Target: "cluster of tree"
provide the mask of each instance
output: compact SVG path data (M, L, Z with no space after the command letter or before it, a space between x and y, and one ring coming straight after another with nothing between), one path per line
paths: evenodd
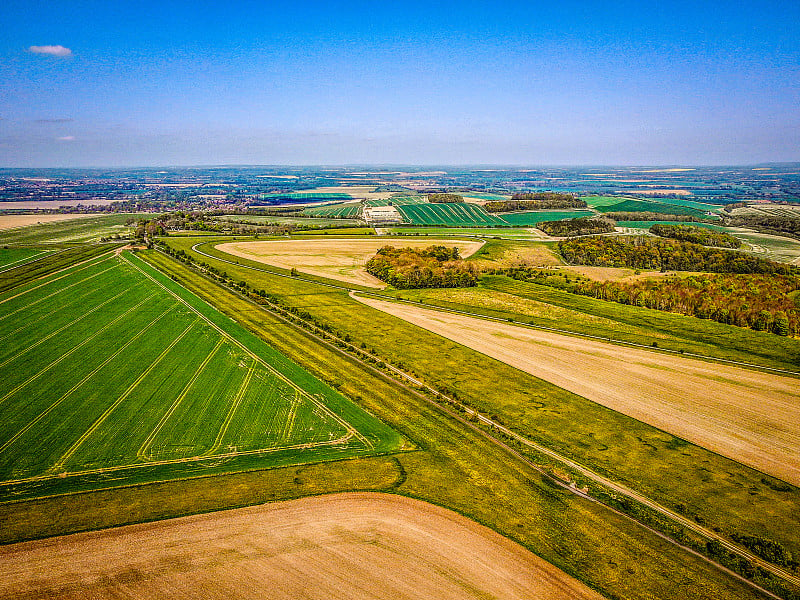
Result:
M678 215L674 214L645 211L616 211L605 213L605 216L616 221L664 221L687 222L701 222L701 219L692 215Z
M748 227L760 232L792 237L800 238L800 218L795 218L779 216L755 215L739 215L725 218L724 222L726 226L741 227Z
M459 203L464 202L463 197L457 194L445 193L432 193L427 195L427 198L430 203Z
M502 272L516 279L553 287L573 293L624 304L683 314L759 331L767 331L783 336L800 334L800 313L789 294L800 287L800 275L778 275L706 274L687 277L672 276L660 278L650 278L627 282L617 281L597 281L578 275L549 270L514 268Z
M794 560L791 553L784 548L781 544L768 539L761 538L756 536L742 535L734 533L732 536L733 540L747 548L760 557L774 564L796 570L800 565L799 561Z
M567 240L559 242L559 251L568 263L596 266L615 267L627 267L637 269L669 271L701 271L719 273L730 273L793 274L797 270L792 267L733 250L709 248L694 243L676 240L639 237L586 237Z
M549 235L558 237L565 236L570 237L607 233L615 231L615 221L601 217L582 217L578 218L554 221L547 221L538 223L537 228Z
M507 201L494 201L485 203L484 208L487 212L496 213L530 210L555 209L580 208L586 208L586 202L571 194L548 192L537 192L535 193L518 193L513 195L511 200Z
M703 227L684 225L679 225L654 224L649 228L649 232L660 237L680 240L695 243L700 245L735 249L741 247L741 241L727 233L708 229Z
M461 260L457 248L448 248L444 246L431 246L421 251L413 248L395 248L391 246L385 246L379 250L375 256L366 263L367 272L394 287L402 289L413 288L438 288L471 287L477 285L477 275L475 267Z

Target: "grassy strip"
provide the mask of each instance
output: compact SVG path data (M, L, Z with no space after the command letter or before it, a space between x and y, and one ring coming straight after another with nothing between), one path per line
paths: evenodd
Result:
M679 344L665 342L664 348L695 353L714 358L747 362L770 367L792 370L800 369L800 343L796 340L718 323L693 317L595 299L532 283L517 281L504 276L483 276L481 283L482 287L549 304L648 330L682 340ZM561 329L594 335L603 335L583 326L566 322L561 325ZM638 343L644 342L614 335L608 335L613 338Z
M640 598L673 597L682 591L696 597L700 589L709 597L727 597L732 593L754 598L753 592L696 557L688 555L620 515L557 488L491 442L411 394L364 369L362 365L319 344L305 334L283 327L265 326L246 300L209 286L206 281L179 265L157 258L161 266L226 312L238 315L242 322L289 356L310 366L316 375L331 382L415 442L421 450L396 457L407 476L395 491L454 509L526 545L536 553L612 597Z
M643 493L671 509L730 534L741 532L767 537L790 547L795 554L800 550L800 516L797 510L800 491L754 470L568 392L525 373L386 314L361 305L342 292L326 290L315 285L224 264L234 278L249 281L252 288L265 290L286 304L313 315L317 321L374 350L391 363L479 410L528 438Z

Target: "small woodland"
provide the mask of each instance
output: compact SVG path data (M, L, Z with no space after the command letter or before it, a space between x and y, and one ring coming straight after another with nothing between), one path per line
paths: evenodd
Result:
M366 271L377 278L398 289L421 288L441 288L472 287L477 285L477 274L474 266L461 260L457 248L449 248L445 246L431 246L423 250L386 246L378 250L377 254L366 263Z
M443 193L431 193L433 194L428 194L427 198L430 203L459 203L464 202L463 197L457 194Z
M510 201L495 201L484 203L483 208L490 213L500 213L505 212L550 209L587 208L586 202L571 194L567 194L551 192L538 192L534 193L518 193L513 195Z
M741 241L727 233L708 229L701 227L686 225L675 225L653 224L648 231L653 234L663 238L667 238L694 243L707 246L736 249L742 246Z
M642 237L602 237L594 236L561 241L558 245L559 251L565 260L571 264L611 267L626 267L645 270L676 271L700 271L717 273L766 274L776 273L789 275L796 274L796 268L733 250L706 247L692 242Z
M551 236L560 237L567 237L600 234L613 232L615 229L615 221L606 218L586 217L545 222L541 222L537 224L537 228Z
M661 278L649 278L626 282L618 281L597 281L578 275L561 271L524 268L513 268L502 272L515 279L557 288L573 293L624 304L683 314L759 331L765 331L784 336L800 334L800 310L795 300L800 284L800 275L776 274L702 274L683 277L677 275Z

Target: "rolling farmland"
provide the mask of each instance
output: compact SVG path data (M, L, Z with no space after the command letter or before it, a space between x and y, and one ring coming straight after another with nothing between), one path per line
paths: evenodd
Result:
M398 436L267 346L130 254L105 255L11 289L0 296L0 367L5 375L0 382L0 498L5 499L155 478L320 460L368 453L397 444Z

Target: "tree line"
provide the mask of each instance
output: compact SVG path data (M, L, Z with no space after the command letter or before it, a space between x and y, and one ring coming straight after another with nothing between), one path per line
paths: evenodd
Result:
M569 194L550 192L537 192L533 193L518 193L513 195L510 201L494 201L485 203L483 206L487 212L494 213L529 210L552 209L587 208L587 203L573 194Z
M741 247L741 241L727 233L696 226L682 225L653 224L649 229L650 233L664 238L668 238L695 243L700 245L736 249Z
M699 271L721 273L729 273L792 274L797 272L796 268L733 250L710 248L686 241L647 238L642 236L632 237L587 237L560 241L558 247L560 253L568 263L585 265L611 267L627 267L636 269L668 271Z
M800 317L797 306L789 295L800 287L800 275L763 274L759 275L731 274L705 274L682 277L675 275L666 277L641 279L633 281L598 281L579 275L557 271L526 268L506 269L500 272L515 279L552 287L572 293L609 301L687 315L760 331L765 331L783 336L800 334Z
M703 222L703 220L694 215L679 215L675 214L646 211L613 211L605 213L606 217L616 221L663 221L686 222Z
M559 237L566 236L566 237L590 235L613 232L615 229L615 221L601 217L582 217L580 218L541 222L537 224L537 228L549 235Z
M474 267L460 259L458 249L441 246L431 246L421 251L411 248L396 248L389 245L378 250L377 254L366 263L366 271L381 280L398 289L419 288L439 288L472 287L477 285L477 275Z
M457 194L445 193L432 193L427 195L427 198L430 203L459 203L464 202L463 197Z

